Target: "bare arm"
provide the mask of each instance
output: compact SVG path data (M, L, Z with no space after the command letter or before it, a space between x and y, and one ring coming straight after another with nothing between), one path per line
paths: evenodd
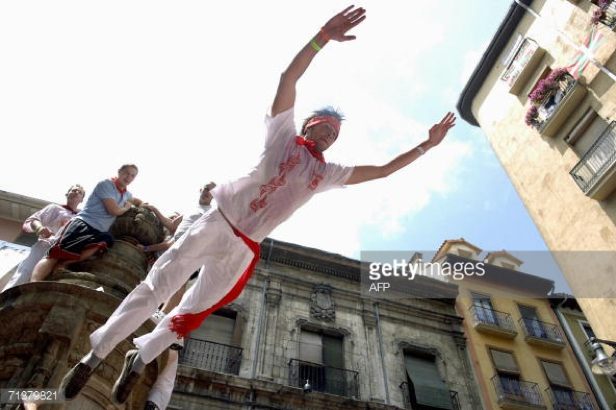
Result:
M282 73L275 98L272 107L271 113L272 117L294 106L296 94L296 84L299 79L304 73L321 47L325 46L330 39L341 42L355 39L355 36L346 35L347 32L365 19L365 9L350 6L330 19L316 36L302 48L292 61L286 70Z
M177 228L183 217L184 216L179 216L174 219L169 218L165 216L153 205L146 203L141 204L143 207L152 211L161 222L171 233L174 233Z
M130 202L134 205L138 207L142 205L143 203L143 201L141 199L134 197L129 200L129 202Z
M121 216L126 212L132 207L131 203L127 201L123 207L120 207L114 199L110 198L106 198L101 200L102 201L108 213L114 216Z
M156 244L144 246L144 245L139 244L136 246L142 250L142 251L147 252L155 252L164 251L170 248L173 244L175 241L173 237L168 237L167 239L162 242Z
M455 115L450 112L445 115L441 121L429 129L429 138L414 148L401 154L386 164L381 166L356 166L353 171L346 184L349 185L356 184L380 178L384 178L405 167L414 161L425 152L437 145L443 140L449 129L455 126Z

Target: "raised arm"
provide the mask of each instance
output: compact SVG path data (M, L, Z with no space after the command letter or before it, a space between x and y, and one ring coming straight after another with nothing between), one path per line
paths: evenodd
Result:
M356 166L351 175L346 183L347 185L356 184L379 178L386 177L411 163L424 153L437 145L443 140L449 129L455 126L455 115L449 111L441 121L430 128L428 139L412 149L401 154L386 164L381 166Z
M333 40L341 42L355 39L355 36L349 35L345 35L348 31L360 23L365 19L365 9L350 6L333 17L326 23L316 36L302 48L292 61L286 70L282 73L275 98L272 107L272 117L294 106L296 94L296 83L306 70L316 54L329 40Z

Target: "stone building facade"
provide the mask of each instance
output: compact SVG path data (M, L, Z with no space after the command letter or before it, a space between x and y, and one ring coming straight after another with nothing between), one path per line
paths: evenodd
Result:
M268 239L262 245L262 259L250 283L238 299L229 306L225 315L233 320L229 325L227 348L221 350L221 344L201 341L198 347L189 341L181 356L179 373L171 407L181 409L213 408L230 409L381 409L407 408L426 409L480 409L478 395L466 349L466 340L462 332L461 319L455 312L456 287L433 280L418 284L417 287L446 286L454 298L437 300L414 298L402 300L374 300L366 298L360 292L360 262L319 250ZM224 333L208 324L208 319L202 324L204 339ZM220 353L202 356L204 361L194 361L200 350ZM228 348L239 349L231 353Z
M577 300L598 336L604 339L616 340L616 283L613 278L616 261L616 204L613 192L616 185L616 34L616 2L612 0L516 0L512 5L458 99L458 108L463 119L483 130L511 181L561 268ZM588 54L579 49L583 45L587 46Z
M461 317L454 311L457 286L430 279L416 281L413 292L431 294L436 288L451 296L445 299L414 298L376 300L364 296L360 288L361 262L346 257L288 243L266 239L262 244L262 258L249 284L237 300L209 317L188 339L181 354L175 389L169 408L180 409L481 409L479 398L469 361ZM11 325L0 327L0 387L56 387L68 368L89 349L88 335L105 321L121 300L146 274L146 258L134 244L151 244L162 239L160 229L147 212L142 211L118 218L112 231L118 240L112 249L102 257L53 274L48 281L20 286L0 294L0 321ZM111 385L117 376L125 353L132 344L127 340L121 343L90 381L78 399L53 408L115 408L109 400ZM166 357L162 357L149 367L144 381L134 392L125 408L142 408L146 395ZM148 320L136 334L147 331L154 325Z

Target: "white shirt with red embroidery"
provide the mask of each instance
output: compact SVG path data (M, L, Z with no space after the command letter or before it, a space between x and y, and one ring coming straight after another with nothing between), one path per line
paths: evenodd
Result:
M256 242L262 241L273 229L292 215L294 211L304 204L315 194L332 188L343 187L353 171L353 167L347 167L332 163L322 163L312 156L306 147L297 144L294 138L298 135L294 122L294 110L292 108L273 117L267 116L265 120L267 131L264 150L257 166L245 177L218 186L211 192L223 213L235 227Z

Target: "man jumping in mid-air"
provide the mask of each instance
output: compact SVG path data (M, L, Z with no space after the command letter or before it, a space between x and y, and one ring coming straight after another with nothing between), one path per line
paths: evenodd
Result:
M317 34L298 53L281 77L270 115L266 119L267 131L259 163L249 174L237 180L220 185L212 193L218 204L193 224L186 234L156 261L145 280L128 295L104 325L90 335L92 349L63 379L61 389L67 399L76 397L94 370L117 345L134 331L199 268L203 267L195 285L186 293L178 306L165 316L153 331L134 340L138 349L127 352L123 370L113 388L112 399L117 403L125 402L146 365L166 349L178 338L196 329L209 314L235 299L246 284L259 258L259 244L268 234L315 194L329 189L385 177L404 167L441 142L455 122L454 114L449 113L429 130L428 139L382 166L366 166L346 167L326 162L322 155L338 138L342 117L333 108L319 110L305 120L298 135L294 123L294 108L297 82L320 50L330 41L344 42L356 38L345 33L365 20L365 9L351 6L330 19Z

